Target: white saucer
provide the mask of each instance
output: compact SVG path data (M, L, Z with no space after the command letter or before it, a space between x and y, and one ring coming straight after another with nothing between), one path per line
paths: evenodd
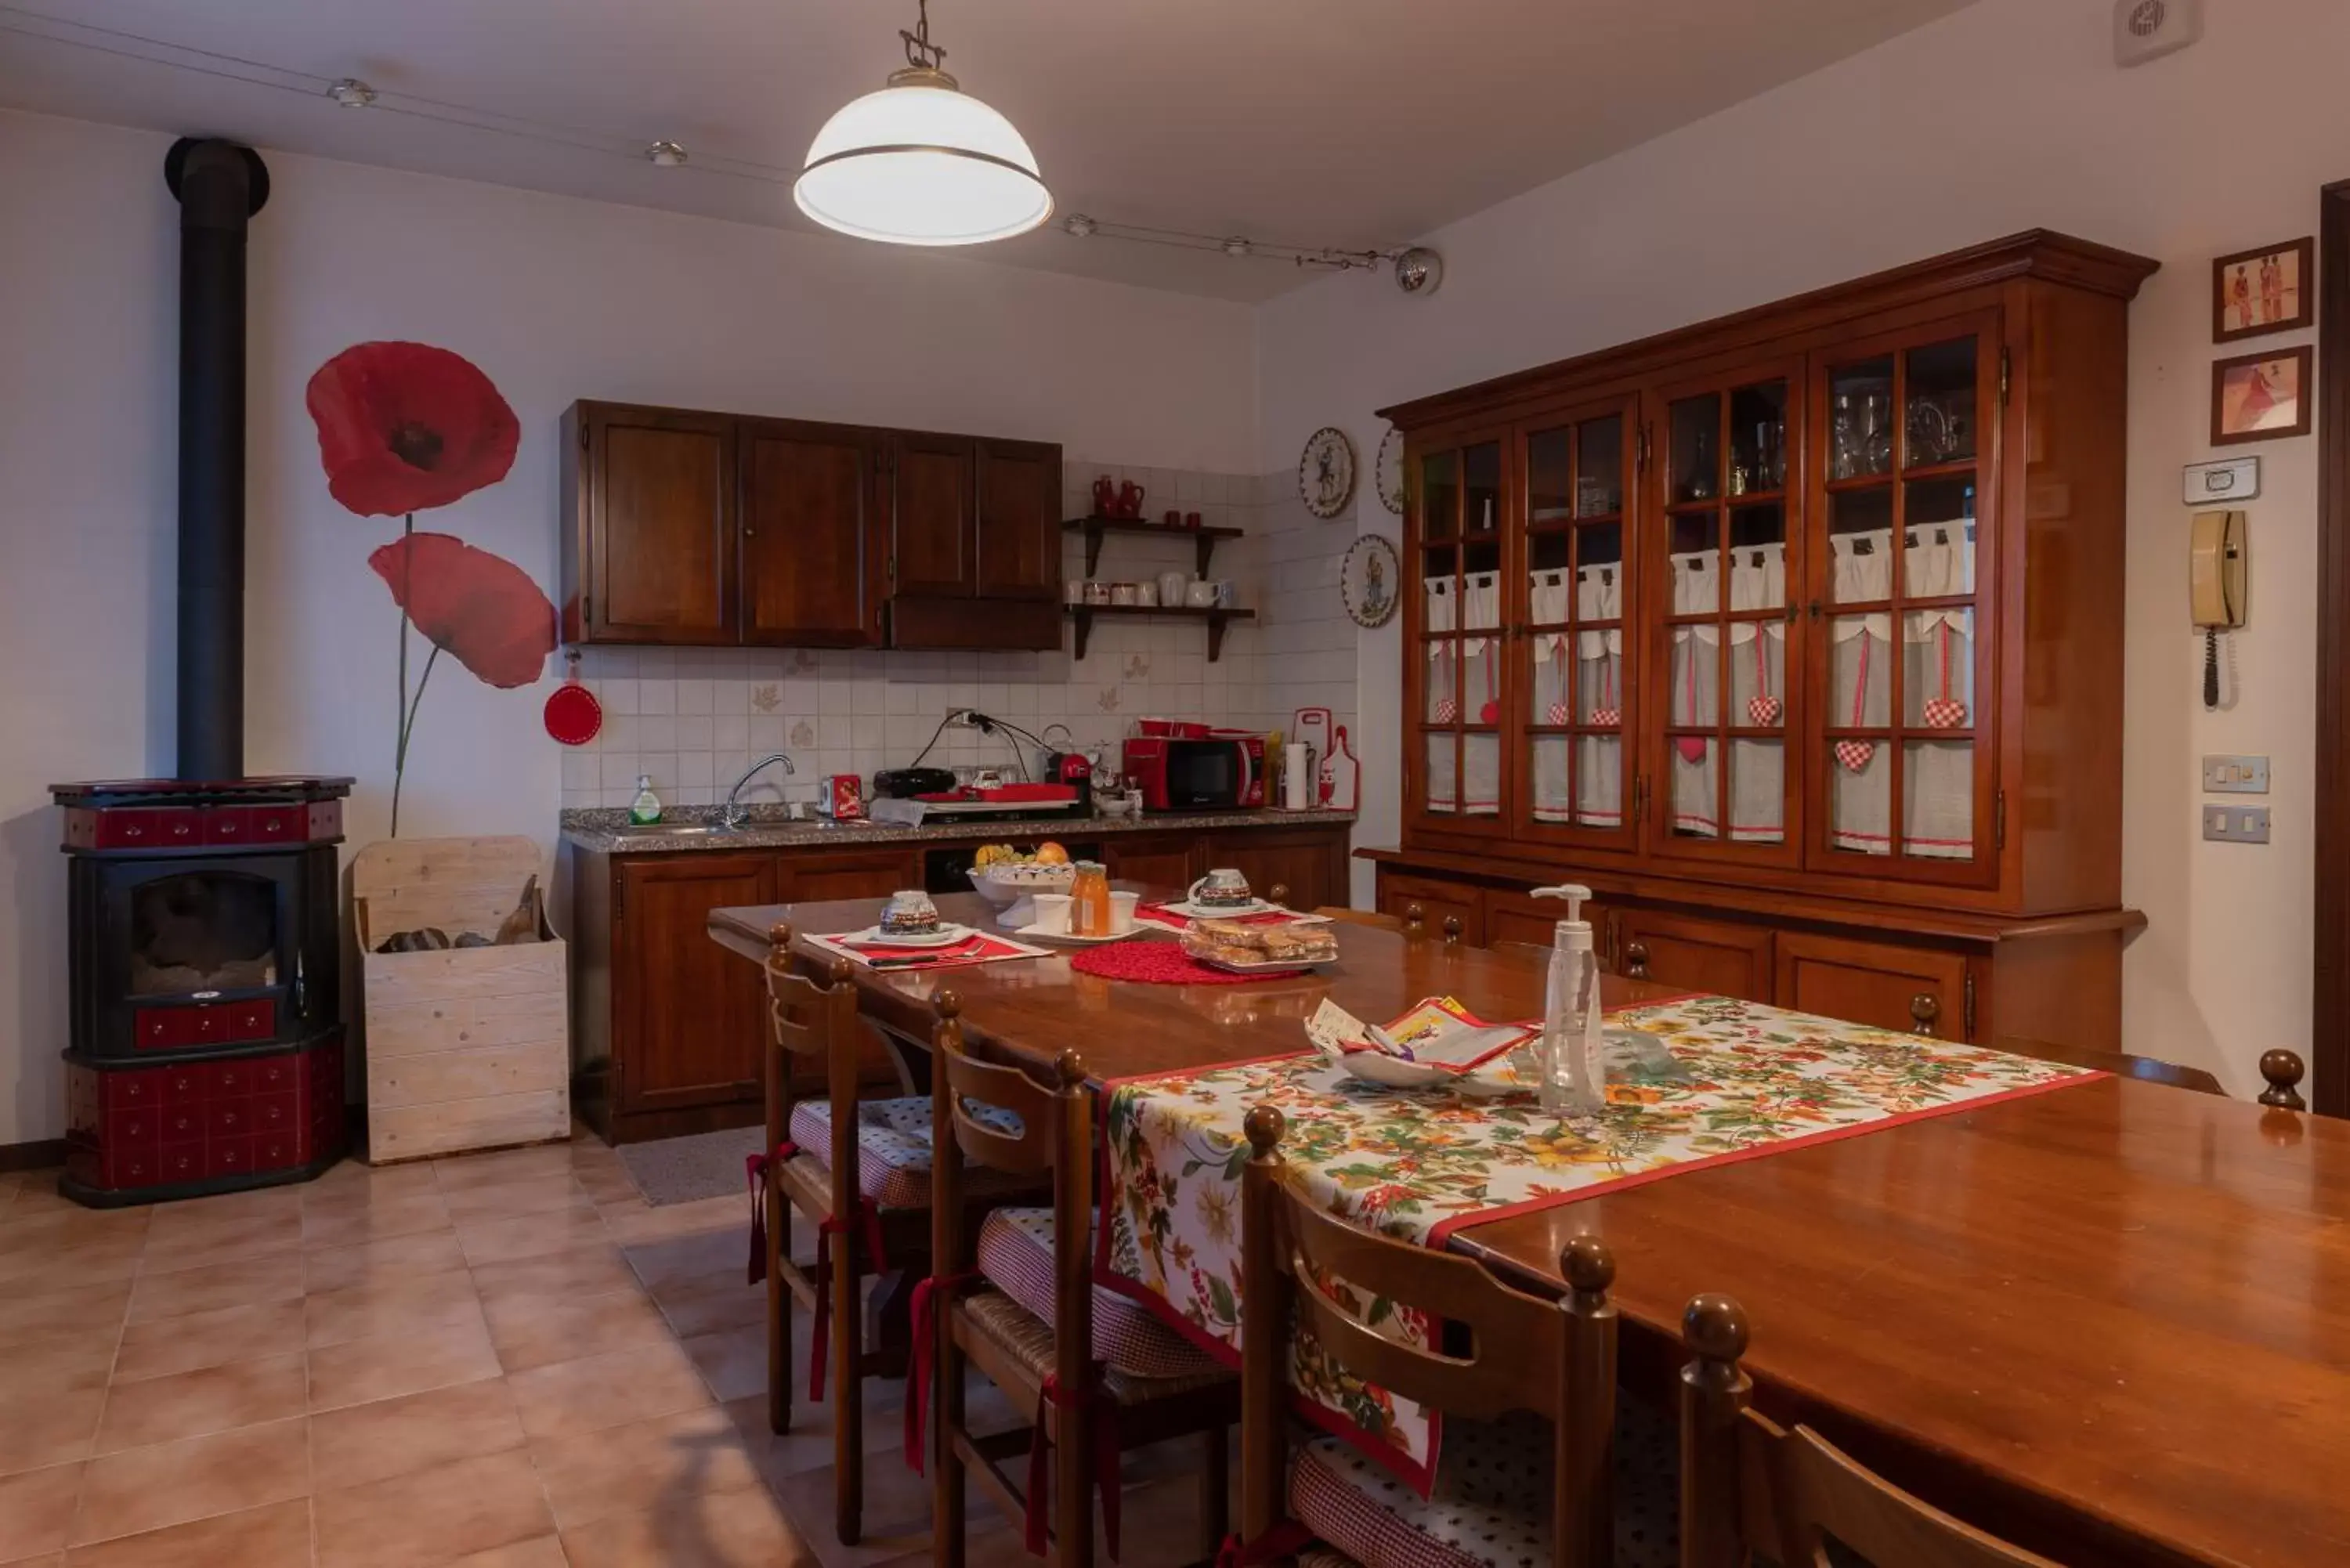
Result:
M920 950L949 946L967 940L975 934L972 929L957 924L942 922L935 932L916 934L886 934L878 926L834 940L856 946L871 946Z
M1205 906L1188 900L1175 901L1162 906L1164 912L1190 919L1238 919L1281 911L1283 907L1253 897L1247 903Z
M1143 933L1144 929L1139 923L1128 930L1103 936L1083 936L1065 931L1048 931L1031 925L1014 929L1010 934L1015 937L1042 943L1083 947L1106 944L1128 940Z

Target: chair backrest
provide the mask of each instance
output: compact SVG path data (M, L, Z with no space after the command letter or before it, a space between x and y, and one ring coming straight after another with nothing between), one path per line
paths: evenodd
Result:
M1415 929L1404 917L1375 911L1362 910L1338 906L1325 906L1315 909L1312 913L1334 921L1400 933Z
M830 1165L833 1211L837 1214L853 1213L859 1190L859 1141L856 1136L860 1019L849 961L835 956L821 963L821 981L805 971L818 961L797 957L791 950L793 929L785 921L771 927L764 974L769 999L770 1037L764 1087L767 1145L771 1151L788 1139L791 1114L797 1098L797 1066L812 1066L824 1083L833 1131Z
M2064 1044L2031 1037L2004 1034L1994 1037L1991 1048L2018 1055L2099 1070L2147 1082L2164 1084L2201 1094L2224 1096L2226 1091L2215 1075L2203 1069L2184 1066L2141 1055Z
M1281 1517L1290 1335L1309 1329L1326 1355L1364 1380L1452 1415L1488 1419L1514 1409L1547 1417L1557 1427L1554 1555L1560 1565L1607 1563L1612 1547L1611 1469L1617 1321L1607 1294L1615 1267L1607 1247L1588 1236L1570 1242L1560 1259L1569 1293L1555 1302L1511 1288L1469 1259L1376 1234L1326 1213L1291 1183L1277 1147L1286 1125L1269 1105L1251 1110L1244 1123L1252 1154L1243 1177L1243 1539L1259 1540ZM1326 1294L1330 1281L1412 1312L1435 1327L1435 1343L1415 1346L1387 1338Z
M1684 1314L1683 1339L1693 1358L1682 1371L1679 1416L1682 1467L1681 1533L1683 1568L1744 1568L1751 1552L1793 1568L1831 1568L1828 1538L1875 1563L1918 1568L2060 1568L2049 1560L1998 1540L1941 1511L1869 1471L1806 1426L1785 1429L1751 1407L1752 1383L1739 1365L1749 1340L1749 1322L1741 1305L1726 1295L1702 1294L1692 1299Z

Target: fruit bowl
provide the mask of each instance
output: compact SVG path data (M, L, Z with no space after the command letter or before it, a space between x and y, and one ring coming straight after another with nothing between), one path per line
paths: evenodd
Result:
M975 891L998 909L997 924L1009 928L1022 928L1036 923L1033 896L1039 893L1068 893L1074 882L1075 869L1069 863L1007 862L971 869L968 877Z

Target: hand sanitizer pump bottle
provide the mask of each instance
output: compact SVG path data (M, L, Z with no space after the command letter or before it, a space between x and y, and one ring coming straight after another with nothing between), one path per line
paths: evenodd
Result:
M1562 898L1567 903L1567 918L1556 923L1547 981L1544 1032L1536 1052L1541 1079L1538 1096L1544 1111L1560 1114L1594 1114L1605 1105L1605 1051L1598 965L1591 924L1582 918L1581 905L1591 897L1589 889L1577 884L1533 888L1532 897Z

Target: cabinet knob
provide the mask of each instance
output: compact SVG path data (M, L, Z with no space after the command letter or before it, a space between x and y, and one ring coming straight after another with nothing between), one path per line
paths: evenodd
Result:
M1441 928L1446 946L1458 946L1461 940L1464 933L1463 922L1458 915L1447 915L1443 919Z
M1625 944L1623 953L1626 977L1636 980L1648 980L1650 955L1645 943L1635 940Z
M1424 908L1417 903L1409 904L1404 912L1404 922L1407 935L1416 938L1420 935L1425 923L1426 914Z
M1918 992L1910 999L1909 1011L1917 1033L1929 1036L1933 1035L1939 1011L1939 1001L1929 992Z
M1271 885L1268 893L1269 901L1277 905L1286 905L1291 891L1284 884L1275 883Z

